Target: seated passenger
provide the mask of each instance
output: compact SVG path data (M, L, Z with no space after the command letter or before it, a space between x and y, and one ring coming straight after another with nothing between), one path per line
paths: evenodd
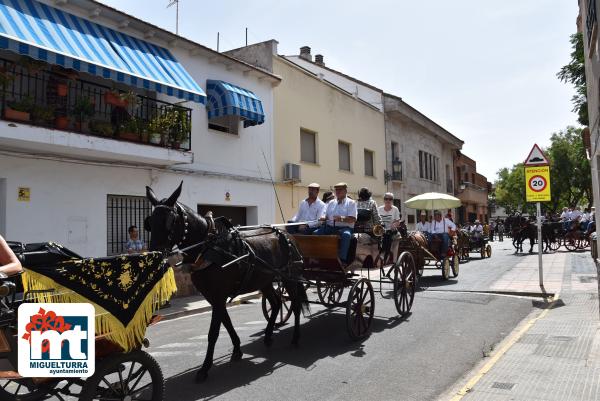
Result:
M384 205L378 207L378 212L385 230L388 231L397 229L399 225L401 216L398 208L393 205L394 195L389 192L384 195Z
M22 270L22 266L19 260L12 250L0 234L0 273L4 273L8 276L20 273Z
M377 203L371 198L372 194L368 188L364 187L360 189L358 196L357 207L358 212L357 217L356 229L360 228L361 231L371 233L374 226L377 225L382 225L382 221L378 211Z
M327 204L325 216L320 219L327 223L313 233L319 235L338 234L341 239L338 254L339 259L344 263L348 263L347 258L353 232L353 228L357 218L357 206L355 201L347 197L347 183L339 183L334 186L336 198Z
M425 233L426 236L428 236L431 230L431 224L427 219L427 215L425 211L421 211L420 216L420 220L417 224L416 226L416 230Z
M434 215L434 219L431 225L431 236L429 239L429 244L431 247L431 240L434 238L440 238L442 241L442 246L440 250L440 254L441 258L445 258L447 254L448 246L449 248L450 238L449 234L450 230L456 230L455 224L447 218L442 218L442 213L439 211L435 211Z
M324 216L326 204L318 198L320 186L318 183L311 183L308 187L308 197L300 203L298 211L294 217L287 222L290 223L299 223L306 222L306 224L298 225L292 225L287 227L287 231L292 234L296 234L296 233L308 235L312 234L318 227L320 223L319 220Z

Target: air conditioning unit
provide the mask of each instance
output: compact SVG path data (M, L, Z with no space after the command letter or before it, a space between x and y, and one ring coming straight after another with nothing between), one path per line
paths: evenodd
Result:
M301 181L300 165L291 163L286 163L284 167L284 180L286 181L290 181L297 182Z

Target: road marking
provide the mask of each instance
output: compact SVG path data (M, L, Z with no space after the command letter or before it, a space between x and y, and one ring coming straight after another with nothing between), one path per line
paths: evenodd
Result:
M515 333L511 335L507 341L504 344L478 372L468 381L466 385L459 390L449 401L459 401L467 394L468 394L484 375L488 373L491 369L510 348L535 324L539 320L546 316L559 298L559 293L557 292L550 303L547 309L546 309L538 316L529 321Z
M165 344L157 347L155 347L160 349L167 348L186 348L191 346L195 346L198 344L196 343L169 343L171 344Z

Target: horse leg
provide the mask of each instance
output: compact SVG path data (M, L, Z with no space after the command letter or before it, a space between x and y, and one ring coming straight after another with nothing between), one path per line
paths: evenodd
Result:
M232 341L233 347L232 355L230 361L237 361L241 360L243 354L240 346L241 342L234 328L228 313L227 309L225 307L223 314L222 322L228 333Z
M530 242L530 248L529 253L533 253L533 249L535 241L535 238L533 237L531 237L529 238ZM541 244L540 245L541 247Z
M272 336L276 320L281 307L281 299L277 295L272 286L270 282L269 285L262 290L263 296L267 297L267 300L271 306L271 312L265 332L264 342L266 346L271 346L273 341Z
M212 312L211 321L208 337L208 345L204 362L196 374L196 382L204 382L207 378L209 369L212 367L214 350L219 334L223 312L225 308L224 301L222 306L214 304Z
M300 316L302 312L303 301L308 308L308 302L306 297L306 293L302 283L297 282L294 286L294 295L292 299L292 305L294 316L294 329L292 341L292 346L298 346L300 338Z

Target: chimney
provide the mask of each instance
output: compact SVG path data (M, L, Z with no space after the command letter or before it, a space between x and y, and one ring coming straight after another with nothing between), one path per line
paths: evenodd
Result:
M312 49L308 46L304 46L300 48L300 57L306 60L311 61L312 61L311 50Z
M318 54L316 55L315 56L315 63L320 66L325 66L325 64L323 60L323 55L319 54Z

